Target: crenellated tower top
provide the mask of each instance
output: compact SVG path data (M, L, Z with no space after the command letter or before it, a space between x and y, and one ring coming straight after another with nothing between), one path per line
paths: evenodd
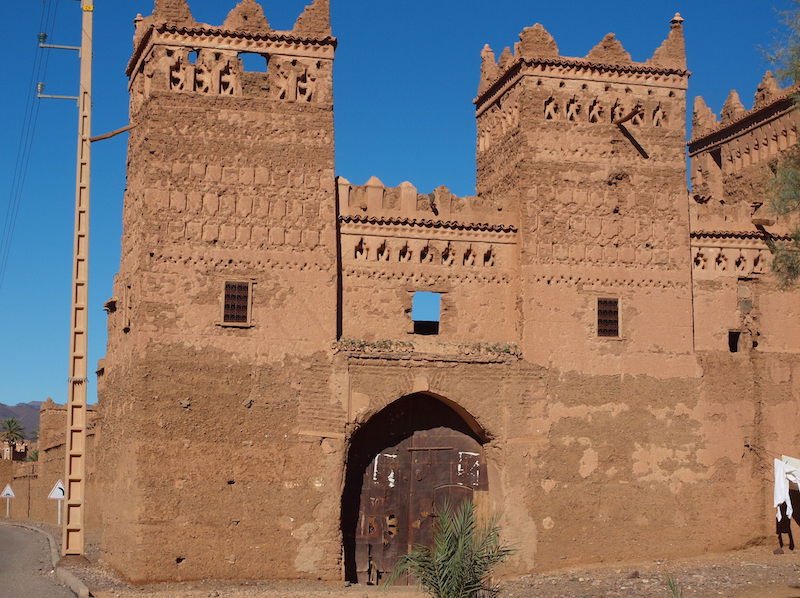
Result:
M272 31L262 7L254 0L242 0L239 4L230 11L222 27L224 29L231 31L253 32L266 33Z
M763 197L753 194L753 190L766 188L773 176L771 167L783 152L797 144L799 115L795 103L797 84L783 90L771 71L767 71L757 87L752 107L747 110L737 90L731 90L722 107L718 120L701 96L695 97L692 136L688 146L692 167L692 210L697 219L696 227L721 231L756 234L752 220L775 219L764 215L768 207L762 209ZM777 229L770 229L776 234L783 234Z
M596 172L619 168L622 163L631 168L646 169L648 164L666 164L681 170L685 148L685 97L690 74L686 68L683 20L677 13L671 20L669 34L648 60L638 63L613 33L606 34L584 57L563 56L556 41L543 25L536 24L523 30L513 48L505 48L497 61L490 46L483 47L479 93L475 100L477 125L478 194L508 208L518 204L516 185L508 181L509 169L519 172L527 167L514 163L527 159L532 161L531 169L541 169L549 163L548 176L561 170L562 164L583 161L595 164ZM618 128L622 123L628 135Z
M504 82L523 71L533 68L553 67L602 74L629 74L638 79L645 75L684 78L688 76L683 27L684 19L678 13L672 18L669 35L647 62L636 62L612 32L608 34L583 58L562 56L552 35L539 23L522 31L519 42L515 44L513 52L510 48L505 48L498 65L494 58L494 52L487 44L482 51L482 74L476 104L480 108Z
M155 6L153 14L151 18L154 22L168 22L178 24L194 24L195 22L186 0L155 0Z
M139 109L153 92L166 91L231 96L260 97L292 102L327 104L332 103L332 66L336 45L330 29L329 0L314 0L300 16L291 32L272 29L261 5L255 0L241 0L230 12L222 25L214 26L195 22L186 0L156 0L154 14L146 18L137 17L133 55L128 66L133 112ZM242 60L246 54L263 57L265 68L250 73Z

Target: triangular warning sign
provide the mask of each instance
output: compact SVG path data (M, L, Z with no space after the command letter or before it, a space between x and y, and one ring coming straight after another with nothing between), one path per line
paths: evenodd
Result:
M49 499L58 500L63 500L65 497L65 489L62 480L58 480L51 491L48 496Z
M15 498L15 495L10 485L11 484L7 484L4 489L2 493L1 495L0 493L0 498Z

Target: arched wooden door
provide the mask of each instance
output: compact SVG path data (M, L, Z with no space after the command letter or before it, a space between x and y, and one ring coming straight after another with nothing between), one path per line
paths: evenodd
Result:
M373 423L385 427L385 440L376 444L365 442L363 448L354 442L349 456L360 464L368 461L361 471L357 518L355 524L350 580L378 584L394 567L398 559L416 545L432 544L437 508L447 501L454 506L473 498L475 492L487 490L486 469L483 457L483 448L476 434L448 407L431 397L422 397L394 407L394 415Z

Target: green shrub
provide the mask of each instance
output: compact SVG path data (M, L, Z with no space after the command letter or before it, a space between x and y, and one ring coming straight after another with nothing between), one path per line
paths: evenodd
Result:
M392 585L402 574L412 574L428 594L436 598L488 598L498 596L499 589L492 581L492 574L497 565L504 561L514 550L501 544L498 524L493 518L486 526L479 526L476 520L475 505L467 500L456 509L446 503L439 512L432 546L415 546L409 554L402 557L387 580L386 585Z

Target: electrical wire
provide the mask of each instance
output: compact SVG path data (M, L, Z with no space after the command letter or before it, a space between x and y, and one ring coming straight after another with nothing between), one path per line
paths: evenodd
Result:
M0 290L2 290L6 273L18 216L24 193L26 179L29 171L30 159L36 132L40 104L36 95L36 84L45 79L49 58L49 51L40 48L38 41L28 88L29 97L25 107L17 152L11 183L9 198L0 239ZM43 0L42 13L37 34L44 33L49 37L52 33L57 17L59 0Z

